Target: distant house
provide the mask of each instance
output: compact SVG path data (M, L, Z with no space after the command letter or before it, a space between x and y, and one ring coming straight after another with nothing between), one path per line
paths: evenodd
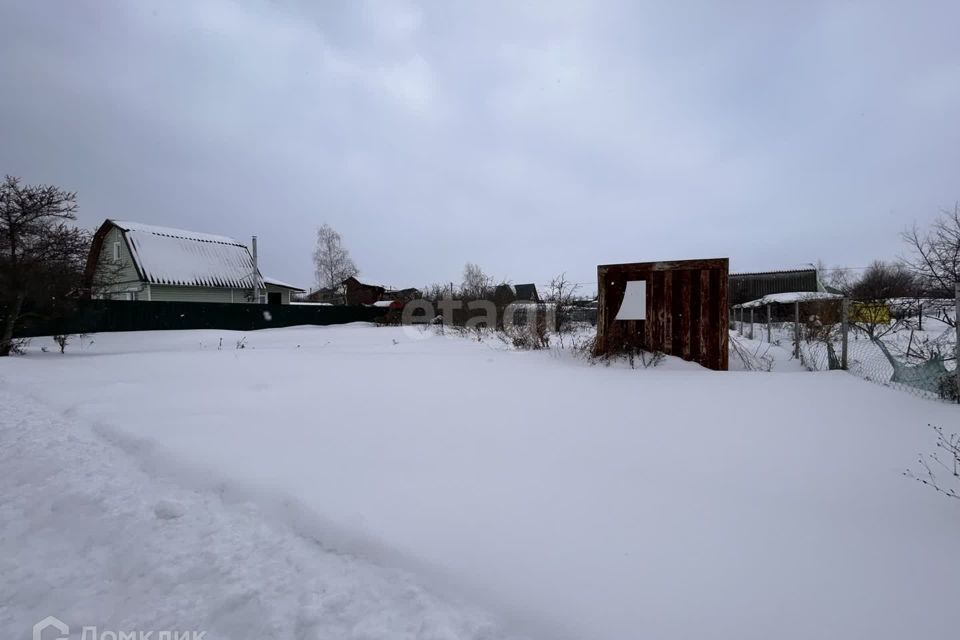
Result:
M498 303L527 302L541 302L535 284L529 283L527 284L501 284L497 286L494 292L494 298Z
M385 290L381 297L381 300L386 301L391 301L406 302L423 297L420 290L415 288L406 288L404 289L389 289Z
M343 281L343 285L345 288L345 300L347 305L370 305L381 300L387 288L377 285L366 284L360 281L355 277L350 277Z
M270 278L264 278L254 264L253 258L246 245L228 237L118 220L106 220L95 233L85 272L86 284L95 297L118 300L243 303L254 302L254 287L259 291L259 303L276 304L289 304L291 292L301 292L301 288Z
M349 305L371 305L377 303L397 302L402 303L421 297L421 293L417 288L391 289L384 286L365 283L360 281L354 276L343 281L343 286L345 293L345 303ZM390 306L385 304L383 306Z
M380 302L407 302L421 297L421 293L417 288L394 289L362 282L357 277L350 277L343 281L340 286L316 289L302 299L307 302L322 303L337 305L370 305Z
M302 300L309 302L337 305L342 305L346 303L343 287L326 287L310 291Z

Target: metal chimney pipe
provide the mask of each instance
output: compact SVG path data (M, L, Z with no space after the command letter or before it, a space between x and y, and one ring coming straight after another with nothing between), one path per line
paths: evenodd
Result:
M257 305L260 301L259 275L258 262L257 238L254 234L252 237L252 252L253 268L253 302Z

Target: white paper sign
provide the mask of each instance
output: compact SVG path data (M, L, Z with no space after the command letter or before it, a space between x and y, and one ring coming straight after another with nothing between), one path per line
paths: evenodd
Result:
M624 298L616 317L616 320L646 320L646 281L627 281Z

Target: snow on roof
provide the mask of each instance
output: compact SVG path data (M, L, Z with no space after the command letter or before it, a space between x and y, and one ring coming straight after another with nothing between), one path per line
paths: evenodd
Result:
M126 231L138 231L155 234L208 242L216 242L228 244L242 244L234 239L226 236L194 232L180 229L140 223L130 221L110 220L113 224Z
M787 292L785 293L779 293L769 294L758 299L734 306L738 308L752 308L764 306L768 304L791 304L797 302L804 302L816 300L830 300L841 299L843 295L820 292Z
M264 284L276 286L290 289L298 291L305 291L304 289L268 276L264 276L262 277Z
M263 287L263 281L254 267L252 257L246 246L229 237L202 233L125 221L112 220L113 224L124 231L133 260L146 281L153 284L219 287L251 288L255 285Z

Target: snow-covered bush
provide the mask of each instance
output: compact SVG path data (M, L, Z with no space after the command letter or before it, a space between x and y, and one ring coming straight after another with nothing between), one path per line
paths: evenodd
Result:
M960 389L958 389L956 378L956 374L952 375L940 377L937 388L937 393L940 398L953 402L960 402Z
M10 353L14 355L22 355L26 352L26 348L30 343L30 338L20 338L18 339L12 339L10 346Z
M770 343L759 343L756 349L751 349L742 341L731 335L729 339L729 350L731 359L736 359L740 361L744 370L749 371L763 371L768 372L772 370L774 364L774 360L773 356L769 355Z
M65 347L69 344L71 336L68 334L61 335L54 335L53 339L58 346L61 354L65 353Z
M532 322L514 325L506 325L497 330L501 340L517 349L524 350L536 350L547 349L550 345L550 333L546 319L539 313Z
M575 337L572 342L571 351L574 355L583 359L593 365L601 363L607 366L618 361L624 361L632 368L636 368L638 364L644 368L656 367L665 360L666 354L659 351L651 351L638 347L625 347L619 351L598 353L595 348L596 335L595 333L585 337Z

